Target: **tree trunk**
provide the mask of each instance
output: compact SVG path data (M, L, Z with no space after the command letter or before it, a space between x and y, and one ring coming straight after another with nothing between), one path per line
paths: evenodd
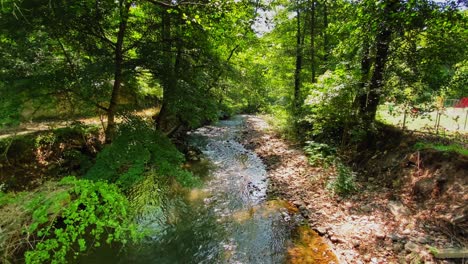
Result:
M367 100L368 92L366 86L369 80L369 74L371 67L370 46L368 41L364 41L363 46L363 52L361 60L361 80L360 80L358 93L355 100L354 104L359 114L361 109L365 109L367 105Z
M369 88L367 96L366 104L361 104L361 113L363 114L363 118L365 122L369 123L373 122L375 118L378 105L380 101L381 89L383 86L384 71L386 63L388 59L388 51L389 45L391 38L391 30L385 29L378 34L377 39L377 46L374 69L373 72L372 77L369 84Z
M316 74L315 55L315 0L312 0L311 13L310 24L311 22L310 29L310 38L311 44L310 42L311 51L310 56L311 54L311 82L314 83L316 82Z
M326 64L328 60L329 52L329 44L327 32L328 24L328 11L327 0L324 0L323 3L323 13L324 21L323 38L324 44L323 42L324 48L324 63Z
M115 134L116 125L115 120L115 116L118 104L118 99L120 91L122 85L123 75L123 52L124 54L123 46L127 25L128 18L128 14L131 4L129 1L124 4L124 0L120 0L120 17L119 30L117 36L117 40L114 53L114 64L115 69L114 74L114 82L109 106L107 112L107 127L105 133L105 143L111 143Z
M179 128L182 124L176 107L178 103L180 93L178 83L178 76L182 75L181 71L182 67L183 43L180 36L172 34L171 30L175 30L171 20L171 15L165 12L162 16L162 35L164 52L163 65L165 72L162 85L163 87L163 100L161 109L156 119L156 128L167 135L171 134ZM174 57L173 47L175 43L176 52Z
M163 53L163 67L165 71L165 75L162 78L163 97L162 101L162 105L160 110L156 119L156 128L162 131L166 130L168 116L170 115L169 102L171 101L174 88L173 78L172 51L171 28L171 19L170 15L163 9L162 20L162 31Z
M397 11L398 0L388 0L385 8L383 12L383 18L378 27L378 33L376 39L376 48L375 63L372 76L370 81L366 104L361 106L361 113L364 121L368 124L372 123L375 119L376 113L380 100L381 92L383 85L385 66L388 60L389 54L389 46L391 41L393 16Z
M294 89L293 113L296 114L298 113L301 105L301 94L300 90L301 88L301 83L300 76L302 69L302 47L301 26L301 14L298 8L297 13L297 33L296 62L295 76Z

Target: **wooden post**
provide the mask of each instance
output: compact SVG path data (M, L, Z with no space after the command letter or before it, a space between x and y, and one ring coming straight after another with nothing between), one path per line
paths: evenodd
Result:
M404 110L404 115L403 120L402 129L405 130L406 125L407 111L406 106Z

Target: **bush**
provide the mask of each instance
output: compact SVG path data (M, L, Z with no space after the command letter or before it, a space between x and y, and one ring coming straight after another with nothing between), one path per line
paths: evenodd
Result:
M128 210L128 201L115 185L99 182L94 182L86 180L78 180L73 177L67 177L58 182L48 182L34 192L15 194L0 194L0 225L3 230L0 240L2 258L5 263L27 247L31 247L25 253L25 263L64 263L72 256L98 246L103 240L107 243L118 242L125 244L128 240L137 238L136 226L132 222L131 214Z
M310 164L316 166L325 166L327 167L331 165L335 162L336 158L336 149L326 144L313 141L307 141L305 146L304 149L305 151L308 155L308 159Z
M340 162L337 162L336 166L337 170L337 175L329 181L327 185L328 189L332 190L332 192L341 196L346 196L351 194L356 191L356 187L355 182L356 174L347 166Z
M126 190L137 182L142 180L146 173L153 170L160 175L164 176L173 177L183 185L188 186L196 185L199 181L190 173L182 168L182 165L185 160L184 154L180 153L167 137L152 127L146 122L138 118L134 118L126 121L120 126L116 137L112 143L104 148L98 155L95 164L86 174L86 178L94 180L105 180L111 183L115 183Z
M344 133L348 133L347 128L354 124L359 123L353 110L353 102L356 92L357 83L356 78L349 70L339 68L334 71L327 71L318 78L318 82L311 87L311 91L305 101L300 122L303 127L312 127L299 133L304 133L307 138L326 142L339 143L342 138Z
M349 167L344 164L337 155L337 152L335 148L328 145L329 144L320 143L312 141L307 141L304 149L308 156L309 163L314 166L322 166L326 168L331 167L336 169L336 173L329 180L327 184L327 188L335 194L342 196L348 195L356 191L356 187L355 182L356 174Z

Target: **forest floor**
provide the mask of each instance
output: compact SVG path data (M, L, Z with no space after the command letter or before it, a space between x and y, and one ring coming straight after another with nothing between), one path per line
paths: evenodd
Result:
M270 188L274 194L286 199L297 206L309 222L310 226L322 236L328 239L341 263L453 263L435 259L432 254L436 248L466 247L466 242L461 234L434 219L460 218L460 209L463 223L466 224L467 188L466 176L468 160L462 156L457 156L458 164L445 169L446 164L437 164L437 169L455 176L445 180L444 193L433 193L441 190L428 183L429 175L436 177L437 173L430 174L430 169L421 173L419 159L417 171L419 178L413 178L415 169L411 167L411 173L404 169L399 170L402 175L398 175L390 180L382 180L386 175L376 175L365 182L358 182L359 191L348 198L333 196L325 186L331 170L309 165L307 157L301 148L275 134L263 118L249 115L243 133L243 144L256 152L266 164L269 176ZM385 153L369 159L369 166L375 166L377 162L387 163L381 159L393 154L393 161L398 160L396 165L399 169L404 158L403 165L415 158L404 153ZM398 191L388 186L399 182ZM423 201L417 199L416 195L423 195ZM459 259L456 263L467 263ZM431 179L438 183L440 178ZM450 157L440 162L449 160L454 157ZM409 184L402 184L403 180Z

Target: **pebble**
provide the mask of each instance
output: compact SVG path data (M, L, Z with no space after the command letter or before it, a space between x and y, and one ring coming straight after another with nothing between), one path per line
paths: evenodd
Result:
M370 262L371 258L371 256L370 255L366 255L362 258L365 260L363 261Z
M360 241L357 239L353 239L352 242L354 248L356 248L360 247Z
M360 210L361 208L361 212L362 211L367 213L372 212L372 207L369 205L365 205L361 206Z
M404 247L407 252L413 252L417 253L419 250L419 246L413 242L410 241L406 243Z
M345 242L344 240L340 238L335 236L331 236L330 239L333 243L345 243Z
M385 233L381 231L377 231L375 234L376 238L380 239L384 239L386 236L386 234Z
M398 252L402 251L403 247L403 244L399 243L395 243L393 246L393 250L396 252Z
M393 242L397 242L402 241L405 239L404 237L400 236L397 234L393 234L395 233L391 234L390 233L390 237Z
M418 237L416 240L418 243L423 244L427 244L431 242L431 241L430 237L424 236L420 236L422 237Z
M322 227L317 227L315 230L318 234L322 236L326 234L327 232L326 228Z

